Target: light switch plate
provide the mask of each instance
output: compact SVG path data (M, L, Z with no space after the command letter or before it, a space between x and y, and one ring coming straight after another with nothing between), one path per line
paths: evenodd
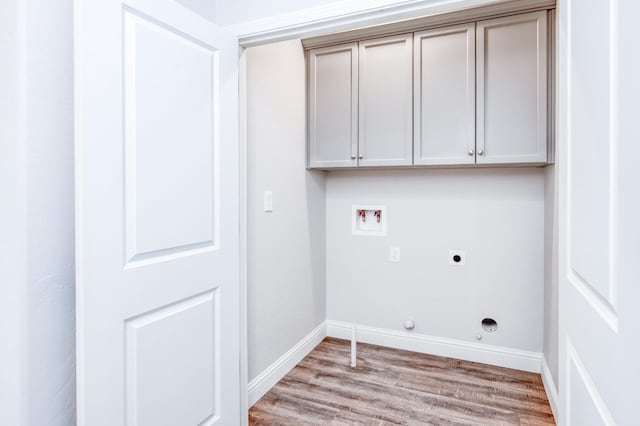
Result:
M264 211L267 212L272 212L273 210L273 196L272 191L265 191L264 194Z

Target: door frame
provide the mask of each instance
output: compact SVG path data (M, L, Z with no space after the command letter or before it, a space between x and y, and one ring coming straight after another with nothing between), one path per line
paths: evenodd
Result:
M239 96L238 108L239 114L239 213L239 258L240 272L239 270L240 286L239 290L240 330L240 392L241 426L247 426L249 405L248 398L248 316L247 300L248 296L247 287L247 250L248 246L247 237L247 133L247 96L246 50L240 43L239 52L238 80Z
M497 15L506 11L513 11L513 3L517 3L524 13L532 8L541 8L550 1L544 0L449 0L444 4L435 5L429 0L415 0L411 2L404 2L400 0L377 0L365 7L356 1L345 1L338 4L332 2L330 8L321 6L261 19L247 23L228 27L238 38L239 50L239 148L240 174L239 178L240 240L240 368L241 411L248 414L249 407L248 396L247 287L247 192L247 153L248 145L246 48L293 39L301 39L383 24L402 19L421 18L456 12L464 15L466 9L483 7L492 8L493 13ZM560 103L560 92L556 92L554 107ZM248 425L248 415L242 415L242 426ZM553 22L555 32L558 24L556 18ZM553 64L557 74L557 62Z

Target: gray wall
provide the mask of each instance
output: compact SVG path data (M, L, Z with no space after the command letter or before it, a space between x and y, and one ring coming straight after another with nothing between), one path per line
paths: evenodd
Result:
M545 170L545 270L544 311L544 336L543 353L549 368L556 387L559 383L559 283L558 260L558 201L557 178L555 166L548 166Z
M485 335L483 342L507 347L540 352L542 348L544 268L544 170L531 168L482 169L330 172L327 178L327 293L328 319L351 322L388 329L401 330L405 319L415 320L415 333L472 341L479 331L482 318L489 316L497 320L499 327L496 333ZM351 232L351 206L355 204L380 204L388 206L387 237L353 236ZM466 250L466 266L449 266L448 259L449 249ZM401 261L395 264L388 261L390 245L401 247Z
M0 70L0 192L3 196L0 211L0 281L2 285L0 308L0 365L1 369L0 424L64 426L75 423L74 272L73 143L72 0L45 2L6 0L0 4L0 39L2 55Z
M309 172L305 170L305 65L302 47L299 41L289 41L247 49L246 53L247 67L247 137L248 141L247 216L248 368L250 381L290 349L307 334L325 320L325 176L323 172ZM263 212L263 194L265 190L273 191L273 212Z

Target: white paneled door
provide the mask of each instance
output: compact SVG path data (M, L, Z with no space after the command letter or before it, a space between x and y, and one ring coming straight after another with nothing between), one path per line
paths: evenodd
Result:
M638 269L640 254L640 166L640 131L637 123L640 112L640 58L637 45L640 4L635 0L567 0L559 2L560 76L559 158L560 178L560 424L580 426L599 425L640 425L638 384L640 380L640 283Z
M173 0L77 0L75 12L76 152L78 424L91 426L240 425L239 349L238 72L237 41L205 17Z

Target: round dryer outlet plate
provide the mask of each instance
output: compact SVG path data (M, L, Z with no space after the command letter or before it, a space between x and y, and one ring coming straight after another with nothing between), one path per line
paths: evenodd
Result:
M496 331L497 331L498 325L496 321L494 319L490 318L484 318L481 322L482 327L485 332L492 333Z

